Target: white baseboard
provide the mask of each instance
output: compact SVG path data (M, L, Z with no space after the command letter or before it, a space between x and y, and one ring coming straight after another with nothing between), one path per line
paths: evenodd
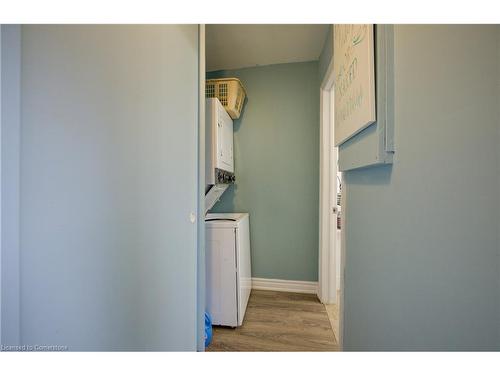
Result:
M252 278L252 289L259 290L282 291L287 292L291 292L313 294L317 294L318 288L318 282L302 281L286 280L276 279L256 278Z

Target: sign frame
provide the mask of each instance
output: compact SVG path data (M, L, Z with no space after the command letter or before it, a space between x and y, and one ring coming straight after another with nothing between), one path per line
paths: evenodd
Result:
M333 44L334 91L335 137L335 146L342 144L372 124L376 122L375 59L374 24L349 24L347 25L334 25Z

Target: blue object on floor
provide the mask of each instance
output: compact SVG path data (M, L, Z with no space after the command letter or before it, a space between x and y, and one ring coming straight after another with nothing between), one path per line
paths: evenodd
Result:
M212 339L212 323L211 318L208 312L205 312L205 347L208 347Z

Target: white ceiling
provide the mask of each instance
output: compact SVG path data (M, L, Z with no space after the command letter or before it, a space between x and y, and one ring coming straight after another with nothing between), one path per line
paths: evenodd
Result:
M260 25L206 25L206 70L210 71L226 69L232 69L272 64L311 61L318 59L324 43L328 29L328 25Z

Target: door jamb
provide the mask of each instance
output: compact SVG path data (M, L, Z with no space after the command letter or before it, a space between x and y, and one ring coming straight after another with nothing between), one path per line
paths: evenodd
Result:
M342 349L343 337L343 323L344 319L343 308L343 278L345 258L344 256L345 248L344 234L345 230L344 224L345 220L345 189L343 189L341 206L342 208L341 243L339 248L336 238L337 224L337 196L336 177L338 164L337 149L334 145L334 112L333 103L334 88L333 55L320 87L320 168L319 243L319 263L318 296L322 303L329 304L339 302L339 344ZM340 285L337 285L336 258L336 251L340 251ZM341 291L337 298L337 289Z

